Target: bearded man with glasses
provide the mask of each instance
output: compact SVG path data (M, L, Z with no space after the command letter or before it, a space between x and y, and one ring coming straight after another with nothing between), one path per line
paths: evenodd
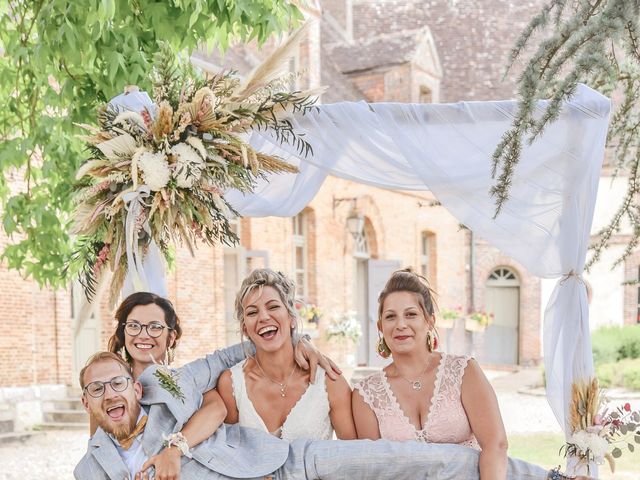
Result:
M288 443L265 432L233 425L221 424L216 433L191 450L180 437L179 431L203 400L193 373L189 368L181 368L173 374L182 397L163 387L156 373L160 366L151 366L135 382L129 366L121 357L110 352L99 352L90 358L80 373L83 405L99 426L89 443L88 450L75 469L74 476L79 480L150 479L154 477L153 469L139 473L146 460L164 448L177 448L182 453L180 478L184 480L207 479L269 478L282 480L305 479L375 479L382 480L445 479L478 480L478 451L457 445L433 444L379 440L330 440L312 441L301 439ZM548 472L534 465L510 459L508 478L525 480L546 479Z

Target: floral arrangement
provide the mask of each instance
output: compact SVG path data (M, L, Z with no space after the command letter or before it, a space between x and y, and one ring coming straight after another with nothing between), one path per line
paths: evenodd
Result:
M612 410L607 405L603 392L599 389L597 379L586 382L576 381L572 386L572 398L570 408L570 425L572 432L567 442L561 449L565 456L570 456L576 458L579 465L585 466L589 474L589 463L603 464L606 459L612 472L616 471L614 458L619 458L622 454L622 449L616 446L610 451L611 445L620 442L624 442L627 435L634 435L634 443L640 443L640 412L631 410L631 405L627 403ZM626 446L632 453L636 447L631 443L626 441Z
M338 338L350 339L354 343L356 343L362 334L361 327L355 311L350 310L350 311L334 314L330 323L326 330L325 334L327 339Z
M488 327L492 323L494 318L494 314L484 311L475 311L470 314L469 317L472 320L478 323L478 325L484 327Z
M323 314L320 308L314 304L310 304L299 301L295 303L295 307L299 317L306 323L311 324L317 325Z
M286 115L298 111L305 113L312 108L317 92L287 92L290 75L282 76L280 70L300 37L300 31L293 35L247 78L242 80L232 72L206 77L197 74L188 61L180 62L166 46L159 55L151 74L154 102L145 93L133 91L142 107L137 111L108 104L99 111L98 126L79 125L90 133L84 137L90 155L77 172L76 207L74 214L74 233L78 235L77 248L67 268L78 275L89 299L95 293L97 282L108 268L113 272L110 293L112 301L118 296L128 269L139 265L153 243L166 259L171 258L171 247L178 243L186 245L193 254L196 242L234 244L237 240L228 221L238 215L224 197L225 190L235 188L242 192L252 192L257 180L268 173L297 172L296 168L277 158L254 150L245 138L251 129L271 129L280 142L292 144L302 156L313 152L311 146L295 132Z
M456 309L447 309L445 308L439 309L439 313L441 318L445 320L455 320L462 317L462 306L458 306L454 308Z

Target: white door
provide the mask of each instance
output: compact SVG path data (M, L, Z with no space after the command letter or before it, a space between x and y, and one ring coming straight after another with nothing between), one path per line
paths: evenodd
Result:
M88 358L100 349L100 323L98 313L89 311L89 318L80 318L80 313L83 305L86 301L85 295L83 289L77 281L71 285L71 307L73 342L73 368L71 384L76 386L79 373L85 365ZM100 303L97 294L94 300L94 304Z
M491 364L518 364L519 346L519 283L513 271L503 267L494 270L487 280L485 291L485 306L487 311L494 314L493 322L486 330L484 334L484 347L480 356L480 361Z
M367 339L368 337L367 329L368 319L368 297L367 293L368 277L368 259L356 259L355 298L355 306L358 320L360 324L362 334L358 341L357 350L357 365L362 366L368 365L368 358L369 356Z
M235 298L245 274L244 267L246 263L242 247L237 248L225 248L223 260L224 276L224 293L225 317L226 345L233 345L239 343L240 339L240 324L234 316L235 310Z
M367 263L367 315L366 322L362 325L363 334L360 341L363 349L366 351L366 365L373 366L383 366L390 363L391 359L384 359L377 354L376 350L376 346L378 339L377 329L378 301L378 297L392 273L400 268L400 261L394 260L382 260L370 259Z
M246 274L247 266L246 250L241 244L234 246L225 246L223 249L223 280L224 286L223 291L224 297L226 345L233 345L239 343L241 337L239 322L234 318L235 306L235 297ZM241 224L238 218L230 219L230 229L240 238L241 236Z

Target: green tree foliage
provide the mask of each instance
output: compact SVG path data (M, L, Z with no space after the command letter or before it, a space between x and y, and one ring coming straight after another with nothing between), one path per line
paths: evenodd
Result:
M551 0L523 31L512 52L509 67L513 68L517 63L522 68L518 83L520 103L518 112L513 124L494 153L494 175L497 179L491 193L496 197L497 213L508 198L510 184L514 169L519 160L523 144L534 140L558 116L562 101L573 95L578 82L583 82L607 95L615 94L618 100L612 118L608 139L608 144L615 167L615 174L624 174L628 179L627 194L609 224L599 233L597 242L592 247L592 256L588 264L596 262L626 217L632 226L632 237L618 263L635 250L640 239L640 203L638 178L640 154L640 5L637 0ZM543 115L536 115L535 109L536 101L545 98L552 100Z
M95 123L97 106L122 91L124 85L135 84L150 91L151 83L147 75L154 57L164 42L176 51L189 54L198 46L226 48L231 40L264 42L271 33L291 29L302 17L297 7L285 0L0 0L0 202L4 230L12 240L2 253L7 265L44 285L59 286L66 282L61 273L73 249L68 229L75 172L84 154L75 123Z

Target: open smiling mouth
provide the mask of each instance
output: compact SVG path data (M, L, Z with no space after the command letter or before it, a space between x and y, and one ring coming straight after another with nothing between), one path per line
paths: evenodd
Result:
M106 412L109 417L114 420L120 420L124 415L125 411L125 407L123 403L119 403L111 406L106 409Z
M156 345L145 343L134 343L134 346L139 349L142 350L147 350L151 349Z
M274 338L278 331L278 327L272 325L270 326L266 326L262 328L258 331L258 335L267 340Z

